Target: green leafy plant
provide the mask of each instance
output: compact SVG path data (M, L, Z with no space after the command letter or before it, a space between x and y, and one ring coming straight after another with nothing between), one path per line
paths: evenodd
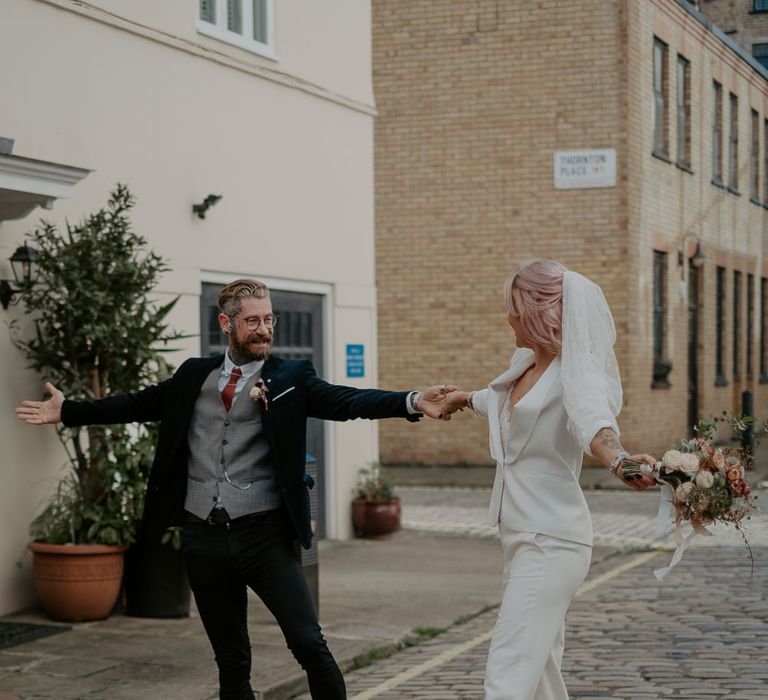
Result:
M383 473L379 464L374 463L369 467L360 469L358 477L358 483L354 491L354 498L364 500L392 500L395 496L394 489L390 481Z
M131 392L167 378L172 370L162 357L169 342L185 336L168 330L166 318L178 299L160 305L150 298L160 275L169 269L161 257L145 250L146 240L132 231L128 215L135 202L126 186L118 184L108 200L107 206L86 217L78 226L67 225L63 236L53 223L44 222L27 236L40 253L37 281L20 292L31 321L10 323L12 339L36 371L59 388L67 398L99 399L118 393ZM48 505L30 526L33 539L51 543L130 544L141 512L156 433L155 426L118 425L68 428L60 424L56 429L69 457L64 474Z

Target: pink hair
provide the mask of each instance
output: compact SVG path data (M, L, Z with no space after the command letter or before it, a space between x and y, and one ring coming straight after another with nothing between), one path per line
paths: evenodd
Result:
M546 259L537 259L522 264L518 272L507 280L504 289L504 296L508 311L519 318L526 340L554 354L559 354L561 349L562 331L562 297L563 275L568 269L557 261Z

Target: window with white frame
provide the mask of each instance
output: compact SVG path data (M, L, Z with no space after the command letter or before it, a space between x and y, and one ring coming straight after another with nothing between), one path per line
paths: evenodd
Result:
M199 20L196 26L199 32L226 42L274 59L273 27L274 23L274 0L199 0Z

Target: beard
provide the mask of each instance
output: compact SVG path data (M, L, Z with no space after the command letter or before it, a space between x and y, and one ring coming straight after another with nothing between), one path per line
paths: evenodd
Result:
M238 365L255 361L265 360L270 356L273 340L271 336L266 336L256 333L251 334L243 339L238 338L234 333L230 333L228 346L231 359ZM255 342L267 344L265 348L253 350L249 345Z

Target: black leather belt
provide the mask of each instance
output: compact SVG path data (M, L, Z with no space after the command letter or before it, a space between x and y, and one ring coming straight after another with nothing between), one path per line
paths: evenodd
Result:
M209 526L224 526L228 528L249 522L255 519L264 517L279 512L275 510L262 511L241 516L233 519L229 515L226 509L213 509L207 518L203 519L187 511L187 522L190 523Z

